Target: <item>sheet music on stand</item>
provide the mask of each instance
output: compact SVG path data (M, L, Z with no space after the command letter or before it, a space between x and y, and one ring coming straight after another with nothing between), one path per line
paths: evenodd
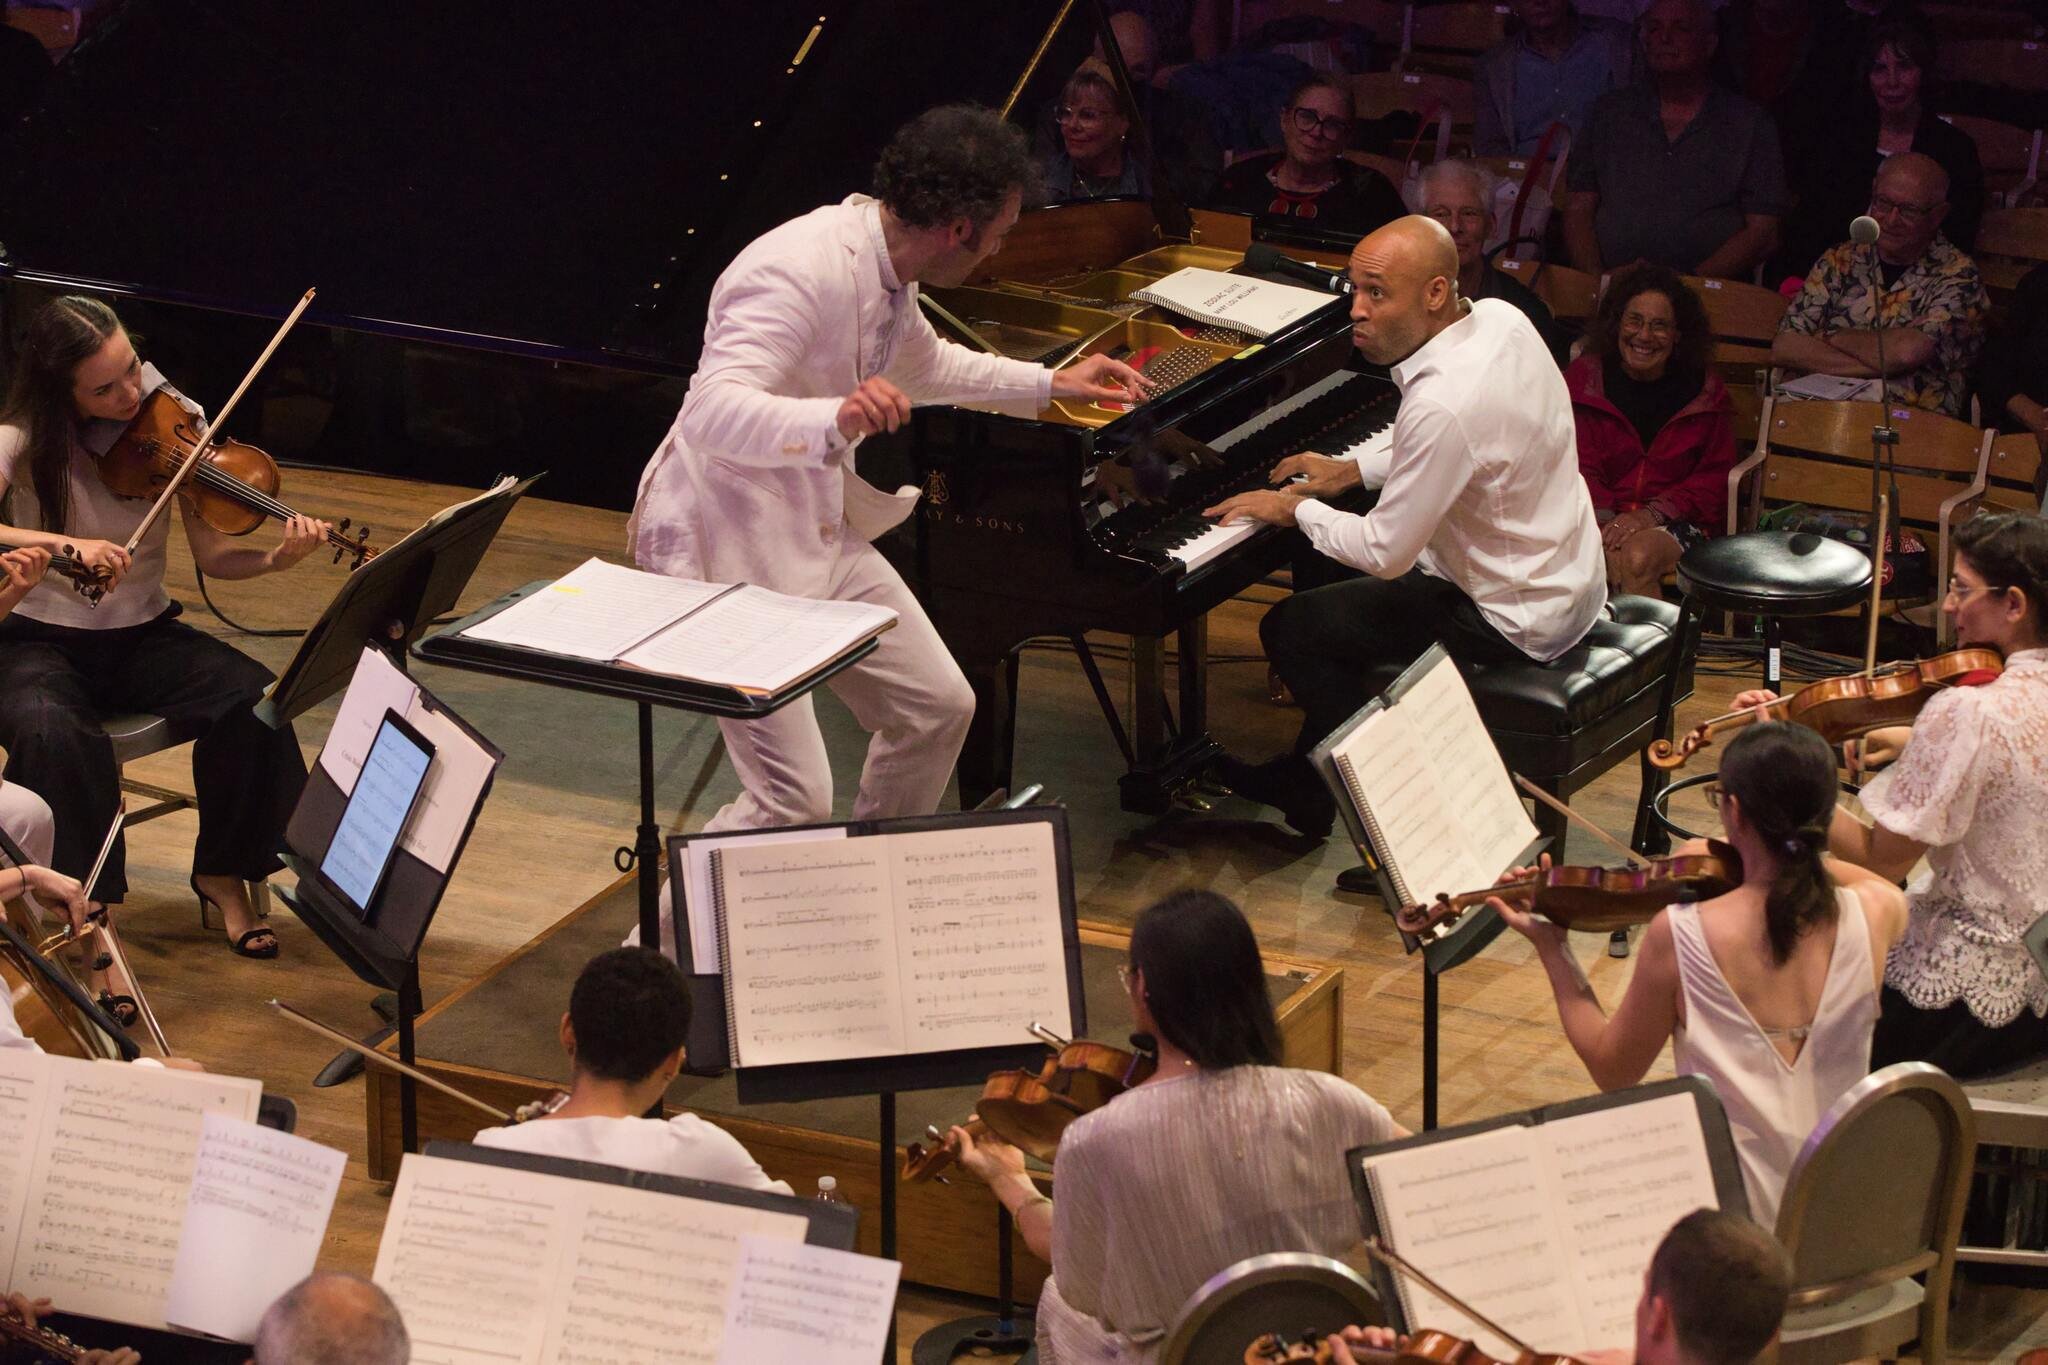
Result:
M1350 1151L1347 1157L1365 1236L1375 1236L1429 1277L1540 1351L1570 1353L1625 1346L1632 1340L1633 1313L1649 1258L1671 1224L1698 1207L1713 1207L1747 1216L1747 1197L1725 1112L1710 1084L1699 1078L1683 1078L1516 1113ZM1375 1264L1380 1296L1397 1331L1427 1327L1467 1337L1499 1359L1515 1357L1507 1343L1420 1285Z

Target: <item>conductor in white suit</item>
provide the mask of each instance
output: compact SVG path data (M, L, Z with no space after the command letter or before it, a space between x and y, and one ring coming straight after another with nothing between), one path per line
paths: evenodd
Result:
M886 494L865 483L852 469L852 449L866 435L895 430L910 418L912 404L1050 398L1134 400L1150 383L1122 362L1096 355L1057 371L947 343L917 306L918 284L956 285L1000 246L1037 178L1023 134L983 108L950 105L928 111L897 131L875 166L874 196L857 195L782 224L744 248L713 287L701 361L675 423L643 474L628 534L633 559L646 570L724 582L745 581L799 596L886 604L901 618L872 654L828 682L871 736L853 818L931 814L940 801L972 716L975 701L965 678L902 579L870 542L910 514L916 494ZM825 746L808 697L760 720L719 722L744 791L705 825L710 832L829 820L834 792Z

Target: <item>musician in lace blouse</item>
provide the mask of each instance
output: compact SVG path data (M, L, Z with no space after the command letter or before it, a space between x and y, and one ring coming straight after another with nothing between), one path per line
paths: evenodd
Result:
M2023 942L2025 931L2048 910L2048 844L2041 819L2048 795L2048 522L2016 514L1974 517L1955 533L1957 551L1944 604L1962 645L1994 649L2004 658L2004 671L1993 681L1936 694L1908 731L1881 732L1865 740L1866 764L1896 752L1896 759L1861 792L1870 825L1839 809L1829 835L1831 852L1891 877L1904 879L1924 855L1928 868L1909 883L1910 926L1889 957L1871 1065L1925 1059L1962 1078L1990 1074L2048 1053L2048 981ZM1744 693L1737 705L1752 704L1767 694Z
M954 1128L948 1138L965 1167L990 1185L1032 1250L1054 1267L1038 1305L1038 1357L1047 1365L1141 1365L1155 1359L1168 1325L1207 1278L1249 1256L1284 1250L1343 1254L1361 1240L1344 1157L1346 1150L1406 1135L1380 1104L1337 1076L1279 1065L1280 1039L1255 938L1238 907L1210 891L1182 891L1141 913L1134 927L1125 978L1137 1027L1157 1039L1158 1065L1155 1076L1067 1127L1054 1162L1058 1204L1039 1193L1016 1148Z

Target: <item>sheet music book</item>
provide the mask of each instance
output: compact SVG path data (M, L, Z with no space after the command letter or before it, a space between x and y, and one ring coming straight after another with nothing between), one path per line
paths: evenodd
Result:
M1675 1081L1350 1152L1367 1228L1416 1268L1530 1345L1547 1352L1579 1352L1629 1345L1644 1272L1658 1243L1676 1220L1700 1206L1747 1212L1724 1113L1702 1082ZM1514 1357L1508 1344L1405 1275L1388 1273L1401 1312L1394 1325L1407 1331L1420 1325L1464 1336L1500 1358Z
M807 1365L869 1365L883 1358L901 1271L900 1262L824 1247L749 1236L741 1238L741 1255L728 1301L720 1357L721 1365L759 1365L763 1362L800 1361Z
M1827 401L1877 401L1881 395L1880 381L1873 379L1863 379L1814 373L1778 382L1775 389L1779 395L1796 399Z
M1433 646L1395 685L1326 738L1313 755L1342 808L1349 806L1354 834L1404 905L1428 902L1440 893L1453 895L1491 885L1528 849L1538 835L1456 666L1440 646Z
M1028 1040L1031 1022L1072 1018L1059 863L1052 823L1029 819L844 838L834 831L811 841L713 845L710 874L732 1064L755 1067L920 1054L1016 1044Z
M880 605L793 597L750 584L722 585L643 572L592 558L557 581L463 631L463 637L641 669L663 675L760 694L776 692L812 674L897 621L896 612Z
M482 1162L408 1153L403 1159L371 1277L394 1298L411 1334L414 1365L538 1365L653 1360L714 1365L720 1358L729 1298L741 1260L743 1238L793 1246L803 1243L809 1226L803 1212L717 1201Z
M1187 267L1130 294L1132 299L1152 304L1203 323L1265 338L1334 301L1335 296L1326 292L1197 267Z
M236 1077L0 1050L0 1287L34 1297L49 1296L67 1311L156 1329L189 1326L214 1331L219 1318L202 1312L203 1321L188 1322L170 1311L170 1295L175 1277L195 1274L210 1278L231 1258L309 1265L323 1235L344 1159L339 1151L292 1174L275 1165L281 1153L289 1162L308 1163L307 1151L328 1152L293 1139L281 1147L253 1125L261 1096L261 1083ZM248 1282L219 1280L218 1291L247 1294ZM240 1206L240 1212L216 1221L221 1202ZM298 1189L282 1198L280 1182Z

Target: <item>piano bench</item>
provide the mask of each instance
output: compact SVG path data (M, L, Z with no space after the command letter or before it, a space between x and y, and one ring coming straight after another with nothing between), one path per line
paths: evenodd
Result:
M1665 676L1673 661L1673 636L1680 618L1677 606L1656 599L1617 595L1581 643L1549 664L1460 664L1479 712L1508 769L1564 800L1621 762L1639 755L1652 738ZM1540 832L1553 838L1552 851L1561 857L1565 817L1540 804L1533 815ZM1697 639L1688 641L1676 696L1690 696ZM1367 680L1374 693L1391 684L1402 668L1391 664L1374 668Z

